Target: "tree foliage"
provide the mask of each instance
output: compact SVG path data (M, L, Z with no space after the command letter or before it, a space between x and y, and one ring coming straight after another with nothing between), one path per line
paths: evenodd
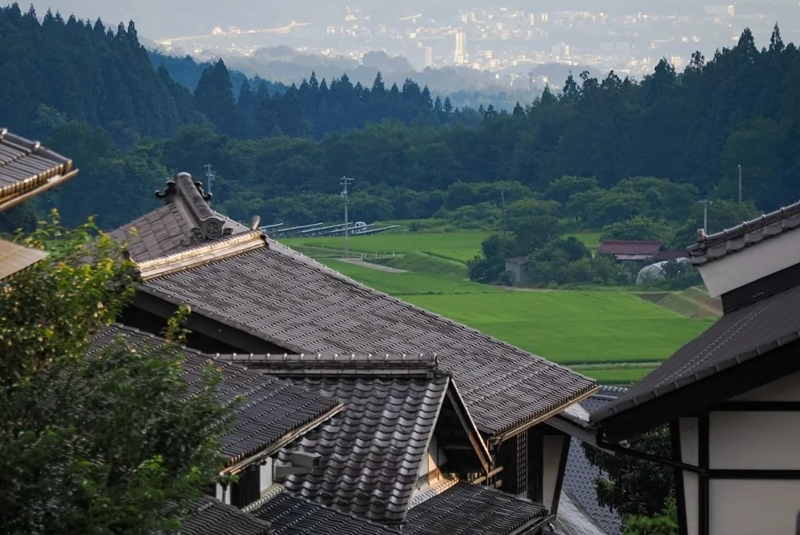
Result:
M674 496L673 468L624 455L609 455L584 443L584 451L590 463L604 471L608 475L595 480L599 504L610 508L624 517L639 515L650 517L658 516L668 506L670 498ZM664 458L670 458L671 452L669 429L660 428L630 440L628 445L631 449Z
M217 437L224 431L230 408L218 406L215 391L219 376L212 365L191 389L180 376L182 359L178 347L182 337L177 318L172 321L167 344L135 348L122 338L106 349L90 351L93 333L114 321L133 294L134 268L107 235L98 235L92 223L67 231L55 220L42 224L32 236L21 241L26 246L47 249L51 254L46 260L4 282L0 288L0 343L4 349L0 365L0 448L0 532L11 534L143 534L176 532L195 501L216 478L224 463L219 457Z

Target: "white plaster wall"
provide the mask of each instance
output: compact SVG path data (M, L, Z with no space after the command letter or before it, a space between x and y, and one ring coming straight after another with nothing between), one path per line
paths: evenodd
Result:
M707 288L712 297L717 297L727 292L792 266L800 262L800 231L793 231L778 235L763 242L754 247L752 246L715 261L699 266L699 270Z
M777 469L800 470L800 413L792 412L720 412L709 413L709 461L711 469Z
M231 496L230 487L224 488L219 484L217 484L216 489L216 498L224 503L229 504L231 503Z
M268 458L265 464L260 466L260 491L262 492L268 488L273 484L273 475L274 477L273 464L274 462L272 458Z
M800 481L718 480L710 480L710 520L710 535L795 535L800 533Z
M683 478L686 514L687 520L687 535L699 535L699 511L698 507L699 491L699 478L697 474L683 470ZM683 418L679 420L681 452L681 459L684 463L697 466L699 461L698 438L698 426L696 418Z
M548 510L552 511L555 506L557 497L556 492L559 470L563 449L568 445L567 438L560 436L545 436L543 439L543 503Z
M768 384L731 399L733 401L800 401L800 372L787 376Z

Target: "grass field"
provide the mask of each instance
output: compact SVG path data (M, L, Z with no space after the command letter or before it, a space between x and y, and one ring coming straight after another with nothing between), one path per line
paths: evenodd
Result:
M646 373L659 361L667 357L710 325L707 321L694 320L625 292L561 291L511 291L441 276L419 273L389 273L333 260L322 260L329 266L358 281L411 303L455 320L529 351L557 362L574 365L576 369L603 382L624 383L635 381ZM621 367L620 363L642 363Z
M423 233L396 232L391 233L363 236L351 236L349 240L349 246L351 253L377 254L403 254L417 251L432 254L464 263L480 253L481 243L491 233L485 232ZM344 250L344 237L291 238L280 240L284 244L302 251L311 248L320 251L324 248L339 250Z

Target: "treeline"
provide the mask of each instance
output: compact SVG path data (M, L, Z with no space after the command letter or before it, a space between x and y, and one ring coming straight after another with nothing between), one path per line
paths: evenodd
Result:
M112 31L98 18L94 23L70 17L66 20L48 10L40 21L33 6L25 12L16 3L0 9L0 63L3 75L0 79L0 114L4 126L33 137L44 136L56 120L53 116L58 114L105 129L118 147L130 148L141 137L161 139L171 137L178 129L190 125L208 125L223 134L245 139L267 136L321 136L326 133L391 118L408 123L419 118L430 124L438 124L450 114L460 113L445 102L430 99L430 92L409 80L403 87L384 88L379 78L371 89L351 84L346 75L334 80L317 82L314 76L301 85L288 88L256 78L249 80L239 72L230 73L222 61L208 65L199 65L189 58L171 58L147 51L141 44L133 21ZM480 115L472 110L472 123L480 122Z
M4 126L30 136L44 136L55 121L54 114L63 114L68 118L103 127L118 145L129 146L141 136L161 138L169 137L186 124L203 124L203 119L197 113L190 93L175 82L165 69L153 69L132 22L126 27L120 24L116 32L110 31L99 19L93 24L70 17L66 22L60 15L48 11L40 21L33 6L24 14L16 3L0 10L0 116Z
M794 44L783 44L777 26L768 46L759 51L749 30L745 30L736 46L718 51L708 62L698 52L683 73L676 73L665 60L640 82L610 73L602 81L586 73L568 78L560 94L548 90L528 107L517 106L508 114L494 109L456 110L410 80L401 87L386 87L379 75L370 88L350 83L346 75L329 83L313 76L298 86L272 95L266 85L243 80L238 95L234 95L230 72L221 61L203 71L193 94L173 80L165 67L154 70L132 24L108 32L100 21L90 24L48 13L42 20L15 5L0 10L0 113L7 126L42 140L74 158L83 171L72 187L88 199L99 190L98 202L84 202L74 209L75 219L96 212L105 227L130 219L138 198L147 199L168 174L182 169L200 175L205 164L212 163L219 177L214 188L216 206L233 217L248 220L256 212L266 221L302 222L333 218L340 176L355 177L353 199L363 199L364 220L432 217L444 208L453 217L442 196L455 184L516 182L542 200L555 180L564 176L587 177L597 183L572 204L598 206L583 216L570 215L570 200L555 198L566 217L584 217L575 223L592 229L641 215L642 193L626 191L629 177L657 177L692 189L691 201L672 203L673 219L684 221L701 209L695 200L737 198L738 165L742 168L744 198L766 211L796 199L800 160L795 149L800 142L800 57ZM476 218L486 207L474 202L461 212L462 219ZM126 194L114 209L105 200L118 194Z
M193 92L197 86L204 71L214 66L211 62L197 62L191 56L177 57L164 54L156 50L149 50L148 54L153 68L165 67L173 79L185 88ZM238 95L245 80L255 87L259 87L263 83L270 94L278 94L285 93L288 88L285 84L272 82L256 76L251 80L241 71L229 70L233 93Z

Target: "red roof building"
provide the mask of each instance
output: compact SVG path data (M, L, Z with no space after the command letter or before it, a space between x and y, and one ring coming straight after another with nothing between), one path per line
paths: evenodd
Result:
M596 253L598 255L606 254L614 256L616 261L621 261L625 260L632 261L649 260L657 254L662 248L662 244L657 241L635 241L613 240L607 240L602 242Z

